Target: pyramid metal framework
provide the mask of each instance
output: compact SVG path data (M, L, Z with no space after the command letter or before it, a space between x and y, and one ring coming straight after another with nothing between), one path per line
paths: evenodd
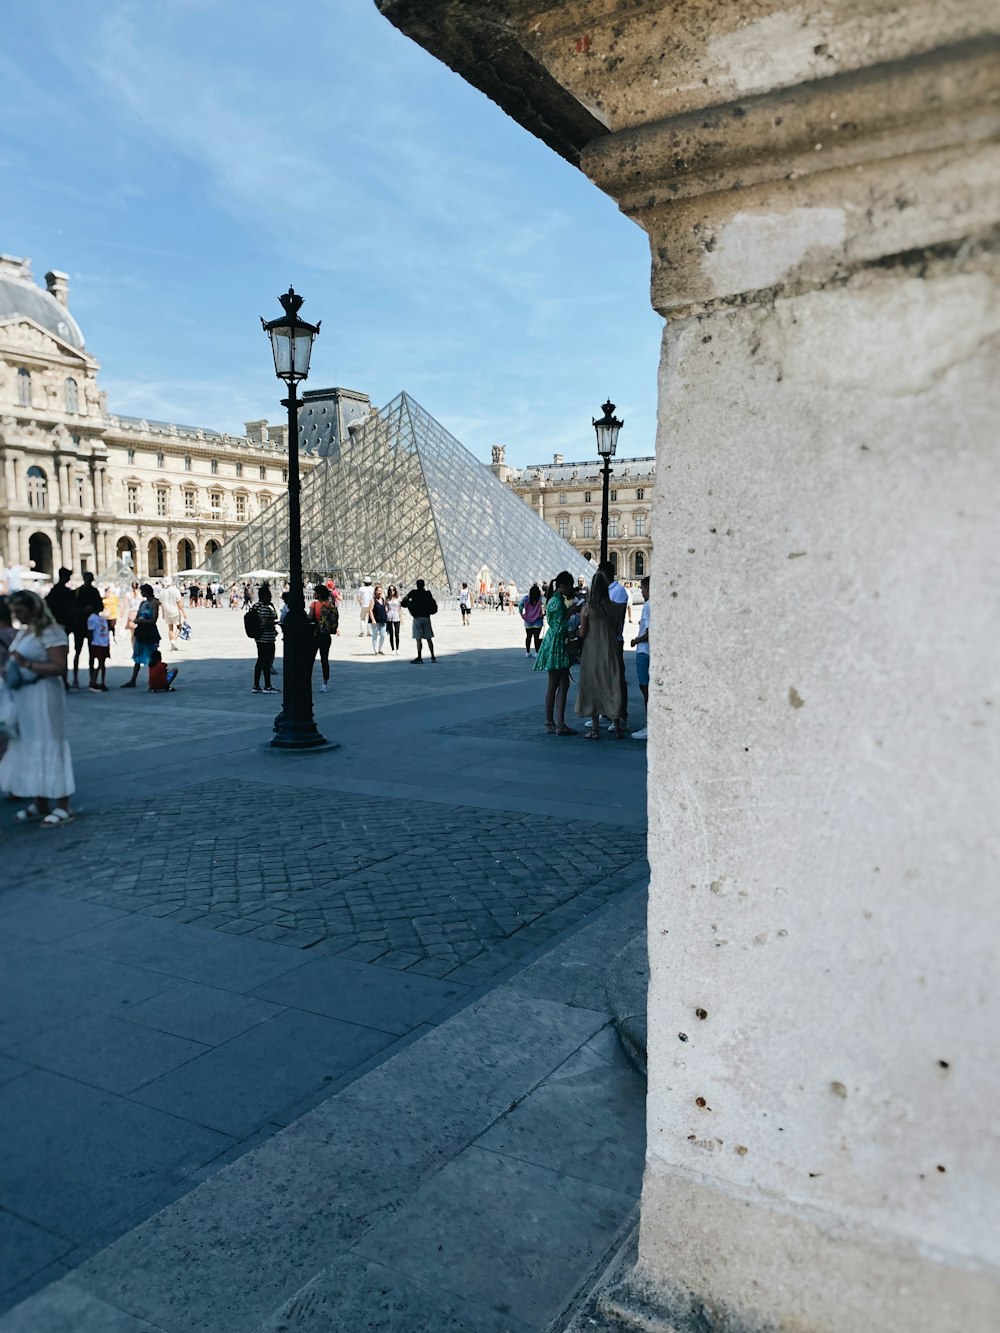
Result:
M404 391L359 426L352 425L350 437L303 477L301 487L303 567L307 575L333 575L342 586L350 587L367 577L409 586L420 576L435 590L456 592L464 580L472 587L484 565L494 580L515 580L522 593L537 579L549 579L564 568L589 580L594 568ZM227 581L253 569L288 569L288 498L283 495L217 552L208 563Z

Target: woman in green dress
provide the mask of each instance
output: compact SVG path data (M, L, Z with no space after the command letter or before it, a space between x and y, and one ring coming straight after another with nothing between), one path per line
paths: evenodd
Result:
M573 735L578 733L565 724L565 709L569 689L571 662L566 642L567 634L567 610L564 598L572 598L574 587L573 577L568 571L562 571L556 577L546 608L547 628L536 657L533 669L547 671L547 686L545 700L545 729L549 734Z

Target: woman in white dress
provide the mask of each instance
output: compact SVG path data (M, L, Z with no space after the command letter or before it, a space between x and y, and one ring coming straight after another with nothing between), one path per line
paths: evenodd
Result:
M28 799L29 803L15 815L15 823L39 819L43 828L56 828L73 820L68 801L75 789L70 748L66 738L64 677L66 672L68 650L66 633L56 624L46 603L32 591L19 591L10 597L10 611L20 627L9 650L7 673L14 662L25 682L12 692L16 730L0 763L0 791Z

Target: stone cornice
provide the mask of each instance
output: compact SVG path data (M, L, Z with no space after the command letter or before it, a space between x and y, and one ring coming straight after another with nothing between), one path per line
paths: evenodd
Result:
M631 216L675 200L772 181L797 179L834 169L901 157L915 150L929 151L990 141L1000 136L1000 36L989 35L886 66L870 67L607 135L587 147L582 156L581 168Z

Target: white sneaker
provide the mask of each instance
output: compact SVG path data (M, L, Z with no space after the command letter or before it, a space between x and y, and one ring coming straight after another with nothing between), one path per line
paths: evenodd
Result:
M643 729L631 733L632 739L647 740L648 736L648 728L644 727Z
M325 682L321 684L319 692L323 693L328 692L328 686Z
M526 651L525 653L525 657L530 659L533 655L530 651Z
M614 721L607 726L607 731L612 734L615 730L615 726Z

